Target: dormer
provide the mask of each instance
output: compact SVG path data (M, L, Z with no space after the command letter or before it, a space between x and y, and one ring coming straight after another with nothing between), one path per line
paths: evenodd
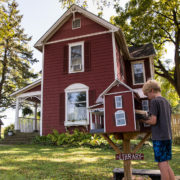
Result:
M152 44L150 43L151 44L147 44L140 46L132 46L128 48L130 56L130 58L129 59L125 61L126 73L126 82L130 87L134 89L137 88L141 88L148 79L153 79L154 77L154 65L153 58L155 55L155 51Z

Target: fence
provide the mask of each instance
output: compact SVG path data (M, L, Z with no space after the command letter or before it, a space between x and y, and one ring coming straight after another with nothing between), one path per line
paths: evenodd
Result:
M172 126L172 130L173 138L180 137L180 114L173 114L171 120Z

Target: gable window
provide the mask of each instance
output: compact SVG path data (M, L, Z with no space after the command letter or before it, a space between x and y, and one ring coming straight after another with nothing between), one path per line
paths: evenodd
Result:
M126 126L126 121L125 112L123 110L119 110L115 112L115 116L116 126Z
M69 44L69 73L83 72L84 70L84 42L78 42L80 43L75 43Z
M76 29L81 27L81 20L79 19L74 19L72 22L72 29Z
M130 65L132 65L132 69L133 83L134 85L139 84L143 84L145 81L145 77L144 62L142 61L138 61L140 62L134 62Z
M66 105L66 115L65 126L82 125L87 125L88 123L88 117L87 108L89 103L88 102L88 92L89 88L85 85L78 83L77 84L73 84L66 88L65 91L66 99L65 97Z
M121 108L122 108L122 96L115 96L115 103L116 109Z

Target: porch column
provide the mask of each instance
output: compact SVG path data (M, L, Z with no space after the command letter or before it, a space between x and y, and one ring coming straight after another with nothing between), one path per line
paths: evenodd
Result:
M35 124L34 128L35 127L34 131L36 132L37 130L37 102L36 101L34 108L35 106L34 116Z
M20 131L20 127L19 118L19 103L20 99L18 96L16 99L16 108L15 121L15 131Z

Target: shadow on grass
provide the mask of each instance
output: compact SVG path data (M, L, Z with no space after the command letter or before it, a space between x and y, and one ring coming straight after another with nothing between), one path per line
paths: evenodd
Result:
M115 161L115 152L110 149L104 149L96 148L94 149L81 147L77 148L63 147L37 146L39 145L21 145L17 146L0 146L0 180L19 180L23 179L30 180L40 180L38 179L48 180L108 180L112 179L112 172L114 168L123 168L123 161ZM132 161L132 167L138 169L157 169L157 165L154 161L154 156L153 152L152 147L144 148L139 152L144 153L145 157L144 161ZM174 146L173 149L173 159L170 163L176 175L178 175L180 171L180 146Z

